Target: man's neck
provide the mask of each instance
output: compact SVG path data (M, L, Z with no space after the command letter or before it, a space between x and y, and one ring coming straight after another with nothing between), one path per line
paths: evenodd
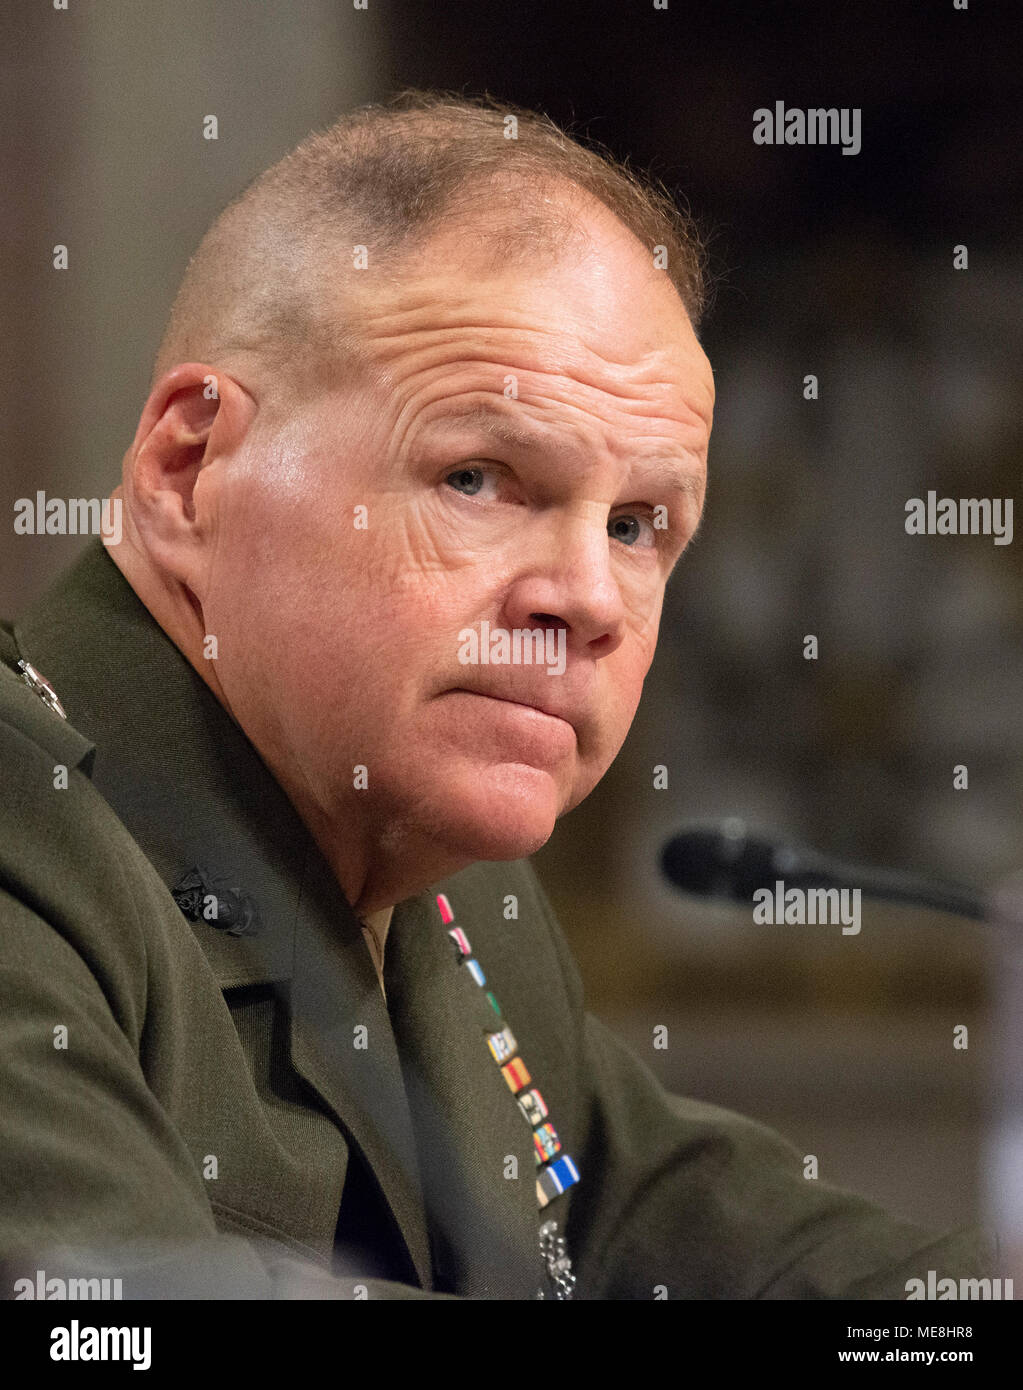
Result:
M201 609L183 584L165 578L158 573L134 541L130 524L120 545L107 547L109 556L149 613L213 692L223 707L234 717L233 713L217 678L215 662L204 658L203 649L205 635Z

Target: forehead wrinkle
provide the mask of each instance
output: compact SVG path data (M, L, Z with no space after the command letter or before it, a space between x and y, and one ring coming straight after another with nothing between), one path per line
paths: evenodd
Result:
M563 316L547 308L503 302L500 306L501 319L479 318L480 306L472 297L457 298L439 288L418 304L385 310L378 305L365 305L358 330L367 351L389 363L405 357L441 362L451 353L459 358L488 360L494 349L502 349L533 359L521 369L563 375L569 370L580 383L623 401L633 401L632 388L670 389L675 384L661 376L671 335L660 345L651 344L632 362L601 351L591 341L587 325L566 325ZM713 377L708 381L693 380L692 385L710 406L714 400ZM687 365L709 364L694 337L695 354L686 351ZM608 377L608 370L623 377L622 383ZM702 419L710 410L693 409ZM479 339L466 341L466 334L479 334Z
M496 364L495 350L503 346L502 374L566 377L576 385L595 392L624 416L644 416L647 420L672 419L704 434L710 434L713 412L713 379L708 383L693 373L685 383L663 375L663 362L647 359L630 365L622 381L608 380L607 365L622 366L580 344L543 329L511 330L512 343L500 344L503 331L487 324L480 342L468 345L455 333L431 331L397 337L393 353L381 353L381 361L393 362L402 355L420 372L448 370L458 363ZM506 412L493 400L484 401L483 406L508 424ZM524 395L518 402L520 406L527 403Z
M376 306L370 307L359 329L365 351L394 382L403 361L406 369L422 372L449 367L455 362L496 362L495 352L503 349L504 370L572 377L578 385L595 390L627 414L652 410L659 416L670 401L687 424L709 434L713 419L714 383L705 354L693 338L696 353L687 352L679 365L688 369L686 383L663 374L670 361L667 341L660 347L651 346L632 363L600 351L577 332L567 333L561 321L538 318L535 306L518 314L514 306L502 305L504 321L478 320L475 301L445 299L437 293L410 310L404 307L387 312ZM465 331L480 333L478 341L466 343ZM608 368L622 376L622 380L609 379Z

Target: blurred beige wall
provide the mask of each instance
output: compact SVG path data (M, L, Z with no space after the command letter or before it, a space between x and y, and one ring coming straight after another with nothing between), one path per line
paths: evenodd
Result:
M286 6L231 0L178 0L173 6L148 0L72 0L66 13L46 3L6 7L0 54L6 167L0 217L4 264L0 279L2 418L0 425L0 498L5 518L0 556L0 614L17 614L80 549L84 538L14 536L13 501L41 490L54 497L104 497L116 483L143 405L153 357L181 274L208 224L232 196L315 127L328 124L343 110L380 95L377 75L386 37L380 16L329 0L295 0ZM53 246L68 247L68 270L53 269ZM203 139L204 116L218 117L218 140Z

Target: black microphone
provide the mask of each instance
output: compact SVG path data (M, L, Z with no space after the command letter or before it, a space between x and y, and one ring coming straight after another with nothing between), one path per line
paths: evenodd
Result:
M860 889L863 895L983 921L991 919L989 900L973 887L882 868L849 865L808 848L749 833L746 823L736 817L718 823L692 826L670 838L661 851L661 870L674 886L685 893L749 904L758 889L774 890L776 881L782 879L787 889Z

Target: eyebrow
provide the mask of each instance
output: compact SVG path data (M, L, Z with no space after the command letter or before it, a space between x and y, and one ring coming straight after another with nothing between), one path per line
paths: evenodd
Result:
M508 414L496 407L484 404L477 404L460 408L454 408L437 418L436 424L454 420L463 426L476 428L502 443L525 449L539 449L547 442L541 432L514 425Z
M493 405L479 404L452 409L431 423L438 425L455 420L461 427L475 428L501 443L525 450L539 451L550 446L550 440L543 432L518 426L513 423L508 413ZM679 470L676 459L657 454L639 458L647 473L662 490L687 497L699 506L702 500L704 490L697 475Z

